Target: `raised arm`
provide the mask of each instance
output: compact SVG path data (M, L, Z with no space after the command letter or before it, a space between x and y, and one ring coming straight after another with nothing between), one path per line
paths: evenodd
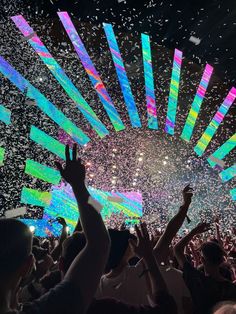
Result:
M164 232L161 236L159 240L154 248L154 254L159 264L164 261L165 261L168 255L168 249L173 239L182 225L187 215L188 210L191 203L191 200L193 195L192 191L194 190L188 185L184 188L183 192L183 204L179 209L178 213L170 220Z
M175 245L174 249L174 253L179 265L182 270L184 265L184 264L186 261L186 259L184 253L184 249L193 238L195 236L204 232L208 231L210 228L210 224L203 222L204 223L200 223L185 236Z
M219 245L223 248L223 242L221 237L220 228L219 217L216 217L214 220L215 227L216 231L216 238L218 241Z
M83 307L82 311L86 311L96 291L100 278L104 271L109 253L110 245L110 239L100 214L91 204L91 198L85 184L85 167L77 157L77 148L74 144L72 158L70 158L69 146L66 146L66 165L64 169L60 163L56 163L56 164L63 178L71 185L78 204L80 215L80 219L83 231L86 238L86 246L75 259L66 274L65 280L73 283L78 286L82 299Z
M148 275L151 285L151 291L149 291L149 295L154 303L160 306L160 310L161 309L165 310L165 313L174 313L175 311L176 305L172 297L169 295L167 287L165 282L160 271L152 250L152 242L150 241L148 231L145 223L142 223L139 229L137 226L135 227L138 239L137 244L134 240L130 240L130 243L132 246L136 255L143 259L145 266L146 270L145 270Z
M58 217L57 219L58 223L62 225L62 229L61 234L60 236L58 245L50 252L52 253L50 253L54 261L57 261L59 258L61 254L62 249L62 245L64 241L67 237L67 225L65 219L61 217Z

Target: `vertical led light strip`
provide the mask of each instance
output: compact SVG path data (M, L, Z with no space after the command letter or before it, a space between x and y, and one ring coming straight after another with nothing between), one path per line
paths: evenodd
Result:
M94 129L100 137L103 137L109 133L105 126L98 118L95 113L91 108L75 86L60 66L53 57L40 39L35 33L24 18L20 14L19 16L11 17L15 24L26 38L27 38L30 44L38 55L54 76L63 88L68 95L76 104L78 108Z
M236 147L236 132L234 135L230 137L227 141L218 148L207 160L211 167L213 167L217 165L216 159L217 160L221 160L228 154Z
M63 160L65 160L65 145L62 144L58 141L41 130L34 126L31 126L30 135L30 139L34 141L36 143L40 145L47 150L51 152Z
M84 145L89 142L90 139L88 137L82 130L77 127L59 110L55 106L37 89L16 70L5 60L0 55L0 72L6 77L19 89L23 92L27 91L27 97L28 97L36 101L36 105L47 115L55 122L69 135L73 138L73 140L81 145Z
M230 193L233 200L236 201L236 188L232 189L231 189Z
M216 132L218 128L234 101L236 97L236 88L233 87L229 92L223 103L218 110L200 139L197 144L194 148L194 150L198 156L202 156L204 152L209 144L212 138Z
M182 61L182 51L175 49L174 56L173 66L171 79L170 88L169 98L168 102L167 115L165 129L166 132L172 135L174 134L174 132L176 116L178 101L179 87L180 81L180 77Z
M235 164L230 167L224 170L219 174L223 182L226 182L230 180L236 176L236 164Z
M124 130L125 126L121 120L119 115L101 79L89 56L85 47L72 22L68 13L66 12L58 12L58 15L77 53L93 85L110 119L110 120L114 127L116 131Z
M113 29L112 25L104 23L103 25L106 36L113 61L116 71L118 79L119 80L122 91L127 108L131 123L133 127L141 127L141 123L140 119L132 92L128 78L126 72L123 61L121 56L116 38Z
M0 147L0 166L3 166L4 162L5 150L4 148Z
M60 182L61 178L59 171L45 165L43 165L33 160L27 159L26 162L25 173L34 177L38 179L42 180L51 184L57 185Z
M158 129L157 113L155 95L154 81L152 63L152 61L150 39L149 35L143 34L141 34L142 50L143 57L144 71L145 86L146 94L147 114L148 116L148 127L151 129Z
M2 105L0 105L0 121L4 122L7 126L8 125L11 123L11 111L6 108Z
M207 88L213 72L213 67L207 64L200 82L197 92L195 96L192 104L181 135L181 138L187 141L190 141L197 118L200 111L201 106L206 93Z
M49 192L44 192L37 190L24 187L22 190L21 195L21 203L26 204L43 207L49 206L52 198L52 194Z

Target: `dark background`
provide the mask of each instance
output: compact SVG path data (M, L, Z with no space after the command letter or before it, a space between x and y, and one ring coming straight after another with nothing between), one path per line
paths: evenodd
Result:
M21 13L25 15L30 15L31 18L48 17L56 17L56 12L65 10L78 19L94 23L110 22L114 23L116 28L123 32L131 31L139 33L144 32L150 33L155 41L169 48L178 48L184 50L185 55L198 63L202 63L207 62L214 65L218 75L222 77L224 81L229 80L231 85L235 83L236 73L236 64L235 60L236 48L235 42L236 28L236 13L235 0L188 0L168 1L170 0L156 1L127 0L119 3L120 0L104 0L100 1L94 0L34 0L14 1L2 0L3 16L8 16ZM191 35L201 39L200 45L194 45L189 39Z

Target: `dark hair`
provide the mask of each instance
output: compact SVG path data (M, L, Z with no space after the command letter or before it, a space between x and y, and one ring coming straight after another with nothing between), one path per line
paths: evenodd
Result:
M54 270L56 271L52 271L48 274L43 277L40 281L41 284L46 291L48 291L53 288L58 284L61 282L61 274L59 270Z
M79 232L75 232L72 236L68 237L63 243L62 250L62 256L64 267L64 272L68 272L67 271L75 258L79 253L85 247L86 243L86 239L83 233Z
M202 244L201 249L203 255L207 262L208 262L213 265L220 265L223 261L224 260L223 258L225 254L224 250L222 249L220 245L215 242L211 241L209 241Z
M112 269L116 268L120 263L128 247L129 243L129 239L135 239L137 238L128 231L130 230L121 230L123 231L112 229L108 229L111 241L111 247L109 256L106 268L106 272L110 271Z
M18 220L14 219L0 219L0 277L5 277L17 270L23 263L30 254L32 249L32 234L29 229L27 225Z

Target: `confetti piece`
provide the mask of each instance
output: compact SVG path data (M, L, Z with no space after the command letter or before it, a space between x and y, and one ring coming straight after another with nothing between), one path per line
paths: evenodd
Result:
M24 216L26 214L27 210L27 208L25 207L21 207L19 208L13 209L5 211L4 216L5 214L5 218L16 218L20 216Z

